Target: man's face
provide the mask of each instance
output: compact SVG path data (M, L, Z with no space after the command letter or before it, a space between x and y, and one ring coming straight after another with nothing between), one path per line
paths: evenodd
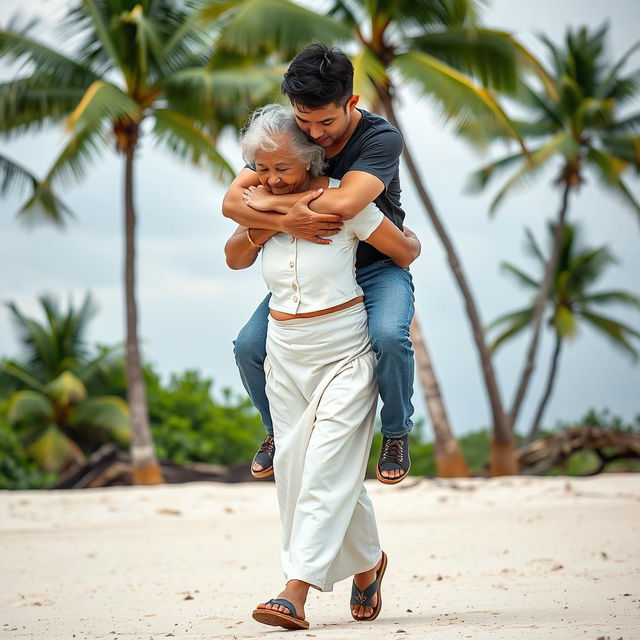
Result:
M296 103L292 105L297 124L315 143L326 149L339 142L343 139L349 128L353 111L358 101L358 96L352 96L344 106L332 103L316 109L311 109Z

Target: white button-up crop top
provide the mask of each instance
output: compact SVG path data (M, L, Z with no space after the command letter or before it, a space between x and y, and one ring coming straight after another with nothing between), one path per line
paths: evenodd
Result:
M340 232L330 238L333 244L321 245L283 233L275 234L266 242L262 251L262 270L264 279L271 294L269 308L288 314L298 314L322 310L339 305L363 294L362 290L357 284L355 276L355 254L359 241L368 238L382 222L384 215L372 202L353 218L345 221ZM329 188L338 187L340 183L337 179L329 178Z

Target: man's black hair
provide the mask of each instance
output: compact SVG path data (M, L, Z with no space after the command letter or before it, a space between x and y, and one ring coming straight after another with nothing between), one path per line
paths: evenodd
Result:
M344 108L347 102L353 93L353 65L346 55L340 50L336 48L330 49L322 43L315 43L306 47L294 58L285 74L281 87L281 91L292 103L311 109L316 109L331 104L336 104Z

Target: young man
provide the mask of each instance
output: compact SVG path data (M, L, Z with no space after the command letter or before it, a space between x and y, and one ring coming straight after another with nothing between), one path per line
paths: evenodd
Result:
M353 94L353 65L341 51L313 43L296 56L285 74L281 89L291 102L298 125L312 140L324 148L327 161L325 174L342 181L339 188L314 193L278 195L277 179L266 190L261 186L254 168L246 166L232 183L223 200L223 215L246 227L277 230L318 244L329 244L331 236L339 232L344 219L353 218L371 201L402 230L405 215L400 205L399 159L403 144L400 134L383 118L356 108L359 96ZM411 427L414 362L409 330L414 311L413 284L408 269L399 268L386 256L363 242L357 252L356 275L359 286L363 289L372 346L377 359L376 374L383 404L381 412L383 442L376 475L382 483L395 484L405 478L410 466L408 437ZM234 351L242 382L263 420L268 434L252 462L252 475L265 478L273 472L274 441L263 367L269 310L267 296L234 341Z

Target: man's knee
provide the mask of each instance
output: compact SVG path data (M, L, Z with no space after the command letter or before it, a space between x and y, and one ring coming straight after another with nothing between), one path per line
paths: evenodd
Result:
M396 355L400 355L411 351L412 347L409 337L409 327L386 327L371 332L371 337L372 347L378 358L383 355L392 357Z
M266 355L265 336L258 332L252 331L249 326L245 326L240 332L233 344L233 349L236 362L239 366L243 363L247 363L262 364Z

